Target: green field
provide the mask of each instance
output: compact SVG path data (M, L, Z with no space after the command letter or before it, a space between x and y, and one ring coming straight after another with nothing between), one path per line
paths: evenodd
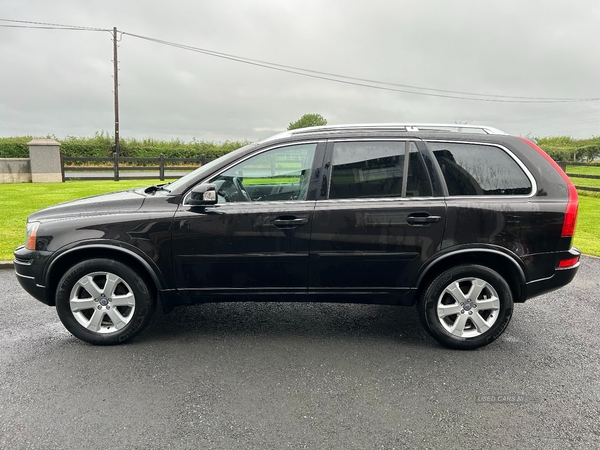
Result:
M600 165L596 166L580 166L568 165L567 168L567 173L574 174L595 175L600 176Z
M600 179L579 178L577 177L571 176L570 178L572 181L574 185L579 186L591 187L600 188Z
M27 216L33 212L45 207L70 200L93 195L127 189L163 183L158 180L123 180L118 182L110 181L69 181L64 183L38 184L27 183L11 184L0 184L0 260L13 260L12 250L23 243L25 226ZM600 256L600 206L600 197L593 193L589 194L580 191L580 203L578 220L574 244L587 254ZM589 179L577 179L582 181L582 185L592 186Z
M579 195L579 210L574 245L578 247L582 252L591 255L600 256L600 229L598 225L600 222L600 198L583 195Z
M582 186L589 187L600 188L600 178L596 179L592 178L587 178L577 177L577 175L589 175L600 176L600 166L575 166L571 165L567 167L567 173L570 174L570 178L576 186Z
M123 180L118 182L101 180L103 181L69 181L62 183L30 183L0 184L0 261L13 259L12 250L23 243L27 216L33 212L48 206L67 201L93 195L164 183L166 181L152 180Z
M597 224L600 223L600 192L587 191L579 190L579 203L580 201L578 220L575 238L575 245L588 254L600 256L600 229ZM576 186L580 186L600 188L600 179L583 178L575 176L578 174L583 175L591 175L600 176L600 166L580 166L568 165L567 172L571 174L570 178Z

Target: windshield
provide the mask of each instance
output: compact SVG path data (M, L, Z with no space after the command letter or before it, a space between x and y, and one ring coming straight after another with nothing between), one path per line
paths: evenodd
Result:
M164 191L171 192L180 188L188 183L193 179L202 178L202 174L209 174L213 168L219 165L222 159L231 154L229 153L222 156L203 165L191 172L185 175L173 182L167 184L163 190ZM257 145L256 143L252 143L233 151L236 151L248 148Z

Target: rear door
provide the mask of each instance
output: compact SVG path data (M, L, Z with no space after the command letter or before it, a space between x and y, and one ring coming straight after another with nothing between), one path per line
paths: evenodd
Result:
M370 295L374 302L397 302L398 295L408 292L414 277L421 264L440 249L444 228L446 209L443 197L434 197L430 178L416 140L387 140L365 139L330 141L327 146L325 171L320 194L324 197L316 203L311 236L309 270L309 290L311 294L337 294L345 296L344 301L353 301L347 296L355 296L355 301L365 302ZM386 299L385 294L393 295Z

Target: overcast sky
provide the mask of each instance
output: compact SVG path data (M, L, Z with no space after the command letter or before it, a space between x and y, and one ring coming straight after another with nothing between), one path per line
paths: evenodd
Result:
M309 0L172 0L168 1L146 0L1 0L0 19L41 22L124 31L118 46L121 137L197 140L258 140L280 131L306 113L320 113L332 124L378 122L421 122L487 124L514 134L540 136L567 135L580 138L600 135L600 0L459 0L397 0L393 1ZM5 27L24 24L0 20L0 136L35 135L90 136L97 131L114 132L112 37L108 31L83 31ZM142 39L132 34L241 57L330 74L317 76L345 81L340 83L237 62ZM585 99L589 101L521 103L517 97L535 99ZM475 101L472 94L486 94L485 99L510 101ZM409 92L401 92L354 85L349 82ZM339 75L372 81L350 80Z

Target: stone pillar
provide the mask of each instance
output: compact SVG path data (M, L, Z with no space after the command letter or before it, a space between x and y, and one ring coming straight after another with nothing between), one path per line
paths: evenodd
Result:
M33 183L50 182L63 182L60 152L60 143L52 139L34 139L28 142L31 168L31 179Z

